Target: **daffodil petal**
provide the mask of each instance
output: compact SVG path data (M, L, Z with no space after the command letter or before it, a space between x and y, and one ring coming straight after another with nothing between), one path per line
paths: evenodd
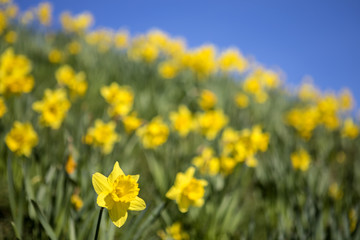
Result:
M111 196L108 192L103 192L99 194L97 198L97 202L98 206L103 207L104 207L110 210L112 209L115 202L113 200Z
M139 175L131 175L131 178L135 180L137 182L139 179Z
M129 210L136 211L140 211L145 209L146 208L146 204L145 204L144 200L138 197L137 197L132 201L130 203Z
M110 210L109 211L109 215L112 221L117 227L121 227L125 222L127 218L127 216L128 204L120 203L119 202L114 204L112 209Z
M166 194L166 197L170 199L175 200L179 194L179 190L177 188L173 187L172 186Z
M99 194L103 192L111 192L111 187L108 182L107 177L106 177L100 173L96 172L98 173L93 174L92 179L92 183L95 190L97 194Z
M121 175L125 175L121 168L120 167L118 162L117 161L114 165L113 169L108 178L109 183L113 183L117 177Z

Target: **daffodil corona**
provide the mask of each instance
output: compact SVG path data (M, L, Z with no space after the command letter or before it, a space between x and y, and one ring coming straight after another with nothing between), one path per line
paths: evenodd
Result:
M98 172L92 175L92 183L95 190L98 195L97 200L97 204L101 207L108 209L110 217L112 221L117 227L121 227L125 222L128 215L127 210L138 211L145 210L146 206L145 201L138 196L140 190L137 182L139 178L139 175L125 175L120 167L118 162L116 162L110 175L107 177Z

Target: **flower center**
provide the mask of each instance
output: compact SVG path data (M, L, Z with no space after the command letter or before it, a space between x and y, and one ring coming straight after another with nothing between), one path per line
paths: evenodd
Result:
M112 197L115 202L129 202L135 199L139 192L138 183L130 176L120 175L113 183L113 190L111 194Z

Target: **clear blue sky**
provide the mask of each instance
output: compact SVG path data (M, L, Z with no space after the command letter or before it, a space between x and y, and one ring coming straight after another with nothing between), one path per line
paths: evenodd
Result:
M260 0L215 1L177 0L134 0L130 1L114 0L93 1L89 0L56 0L52 1L57 19L61 11L68 10L74 13L79 13L85 10L91 11L95 18L95 26L102 26L114 28L126 27L132 34L143 33L152 28L159 28L173 35L186 37L188 45L192 47L207 43L213 43L221 49L230 46L236 46L246 55L251 55L268 67L279 67L287 74L286 82L296 86L305 75L311 75L316 85L323 89L332 89L337 90L343 87L350 87L360 106L360 0L284 0L280 1ZM42 1L16 0L22 10L34 5Z

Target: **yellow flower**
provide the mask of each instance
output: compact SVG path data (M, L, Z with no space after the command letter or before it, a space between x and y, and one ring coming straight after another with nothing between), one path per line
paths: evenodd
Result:
M21 55L15 55L12 48L8 48L1 56L0 63L0 93L9 95L10 94L14 94L27 93L31 91L34 85L34 81L33 77L29 74L32 68L31 63L25 56Z
M204 203L204 198L205 191L204 187L207 186L207 181L200 179L200 180L193 177L195 172L195 167L191 167L186 170L185 174L181 172L176 175L175 183L169 190L166 194L166 197L172 200L175 200L178 205L179 210L183 213L187 212L189 207L192 206L201 207Z
M262 133L262 131L261 127L257 125L252 128L251 135L250 134L251 148L255 150L253 151L257 151L259 150L263 152L265 152L266 151L268 147L269 141L270 136L269 133Z
M215 58L216 54L216 50L214 46L210 45L204 45L206 46L202 46L195 50L182 55L181 64L186 68L190 69L197 76L199 80L202 80L208 76L216 71L216 62Z
M14 31L9 31L5 36L5 41L11 44L15 42L17 39L17 33Z
M85 93L87 89L88 85L86 81L86 76L84 72L80 72L76 73L75 72L69 65L63 65L56 71L55 76L59 84L67 86L70 90L70 93L72 97L78 96L83 96Z
M199 170L201 174L205 174L214 175L218 174L218 173L220 169L220 163L219 159L215 156L214 155L214 150L208 147L206 147L202 150L201 155L200 155L193 158L193 163Z
M12 128L5 138L5 142L9 149L17 155L24 155L28 157L30 156L33 147L37 145L38 141L38 137L31 124L29 123L23 123L16 121L15 121Z
M155 117L151 122L146 125L139 128L137 130L136 134L141 138L142 144L143 144L145 148L155 148L161 145L166 142L169 134L169 130L168 126L164 123L161 117Z
M313 130L316 128L320 121L320 113L317 107L315 105L311 107L299 108L295 108L288 112L286 116L286 122L297 130L301 137L302 137L307 140L311 138Z
M125 175L120 167L118 162L116 162L110 175L107 177L98 172L92 175L92 183L95 190L98 195L97 200L97 204L101 207L108 209L110 217L112 221L117 227L121 227L125 222L128 215L127 210L136 211L140 211L145 209L146 207L145 201L138 196L140 190L137 182L139 178L139 175Z
M240 108L246 108L249 104L249 98L246 94L240 93L238 93L235 97L235 101L236 105Z
M79 53L80 53L81 49L81 47L80 43L76 41L74 41L70 42L67 46L68 50L70 54L75 55Z
M79 211L83 206L83 202L79 195L78 194L74 194L72 195L70 200L74 207L76 211Z
M166 79L170 79L175 78L179 71L179 66L173 61L165 61L161 63L160 62L158 69L158 73L159 71L160 76Z
M84 32L92 25L93 21L93 16L89 13L85 12L73 17L69 12L63 12L60 17L60 19L63 29L67 32L75 32L80 34Z
M186 137L191 130L193 129L194 125L193 118L191 113L189 109L184 105L180 105L178 111L179 112L171 112L170 115L170 119L172 123L173 128L178 132L181 137Z
M129 35L127 31L123 30L121 30L116 33L114 37L114 41L115 47L120 48L118 49L123 49L127 47L129 43L128 44L129 39Z
M86 144L91 144L97 147L100 147L103 153L105 154L109 154L112 150L115 143L120 140L120 136L115 132L116 125L115 122L111 121L109 123L105 123L101 120L96 120L95 122L95 126L91 128L89 128L85 137L84 138Z
M3 97L0 97L0 117L1 119L6 112L7 112L7 108L4 101Z
M107 103L112 104L118 104L129 105L132 107L134 96L132 89L128 86L119 86L116 82L112 82L110 86L105 86L101 87L100 91L102 96L103 96Z
M217 98L215 94L209 90L205 90L207 89L201 91L200 97L198 101L198 102L201 108L206 111L212 109L215 105L217 101Z
M138 128L139 127L140 127L143 122L143 120L139 118L137 118L137 116L136 112L133 112L132 114L123 117L122 120L125 130L128 134L132 132Z
M166 228L166 234L164 231L160 231L158 234L161 239L164 240L171 240L169 239L178 240L188 240L190 239L189 234L184 231L180 222L176 222L170 226Z
M314 87L314 85L308 82L302 84L298 93L299 98L304 101L314 101L318 99L320 95L319 91Z
M238 50L239 49L229 49L225 51L224 51L219 58L218 63L220 70L227 72L231 71L235 71L241 73L245 71L248 65L247 61Z
M359 128L358 126L354 124L353 120L351 118L347 118L344 123L344 125L341 133L342 135L342 137L347 137L353 139L355 139L359 134Z
M228 117L221 111L223 110L210 110L212 111L207 111L198 115L197 120L200 132L209 140L213 140L221 129L226 125L228 121Z
M50 62L53 63L58 63L62 61L63 57L63 55L61 51L57 49L53 49L49 52L48 57Z
M65 167L66 172L70 175L71 174L75 171L77 164L74 160L73 156L70 154L68 157Z
M37 13L40 23L46 26L49 26L51 24L52 16L52 7L50 3L46 2L44 3L40 3L38 7Z
M233 171L237 164L237 162L234 158L226 156L222 156L220 159L220 164L221 172L225 175L230 175Z
M354 232L355 231L358 220L358 215L355 209L353 208L349 211L348 215L349 221L349 227L351 232Z
M351 93L348 89L344 89L340 94L339 99L338 98L340 109L343 111L347 111L352 109L354 104L354 102L353 97Z
M303 149L300 149L300 150L291 154L291 158L292 164L294 169L298 169L302 171L307 171L309 167L311 160L311 158L307 151Z
M247 156L245 163L248 167L252 167L253 168L257 166L258 164L258 162L256 158L252 155L248 157Z
M35 102L32 106L35 111L41 113L40 119L40 123L44 125L53 129L58 129L61 125L71 105L69 100L67 98L66 93L64 89L60 89L54 90L46 89L44 95L43 100Z

